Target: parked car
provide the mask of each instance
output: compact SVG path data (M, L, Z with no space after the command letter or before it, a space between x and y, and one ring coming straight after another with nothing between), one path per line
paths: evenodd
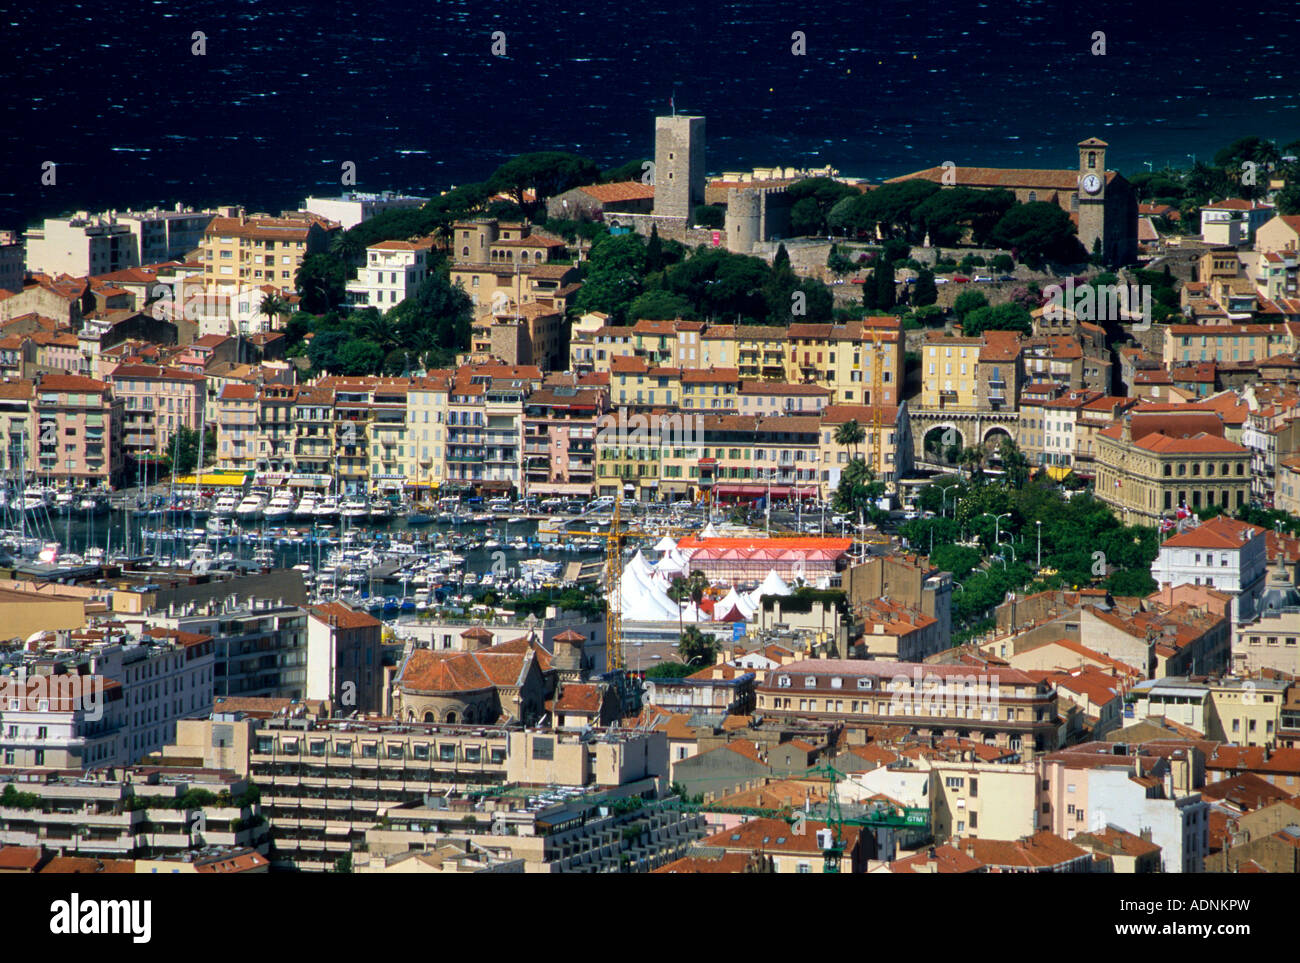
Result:
M991 282L994 280L991 276L975 275L972 280L978 283L984 283Z
M1014 276L1007 274L1003 274L996 279L1000 282L1010 282L1015 280Z
M955 275L952 279L954 283L968 283L971 279L968 277L959 275Z
M935 277L933 282L937 285L945 284L949 283L949 279L942 277Z

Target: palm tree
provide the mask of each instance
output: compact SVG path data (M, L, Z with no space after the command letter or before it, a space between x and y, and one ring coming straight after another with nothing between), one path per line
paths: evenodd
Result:
M961 451L959 458L959 462L969 473L969 477L974 478L977 471L984 461L985 454L981 446L970 446Z
M259 305L259 313L266 317L268 330L272 327L274 316L285 313L289 307L287 301L276 292L270 292L265 295Z
M834 434L834 440L838 445L846 447L852 446L856 449L865 439L866 435L865 429L852 419L838 426ZM857 455L855 450L855 460Z
M696 570L691 572L685 581L685 587L695 607L694 615L695 621L699 622L699 607L710 584L709 580L702 571Z
M328 253L338 258L350 267L354 265L364 249L360 241L352 231L341 231L332 239Z
M689 590L687 586L687 580L682 576L678 575L673 578L670 586L667 590L668 596L678 604L679 616L679 637L684 630L683 622L682 603L689 595Z

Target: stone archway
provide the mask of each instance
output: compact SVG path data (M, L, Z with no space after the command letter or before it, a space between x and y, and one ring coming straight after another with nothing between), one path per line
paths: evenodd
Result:
M953 423L935 425L925 432L923 444L926 460L956 465L957 460L949 457L951 449L955 446L958 452L966 447L965 438L960 429Z
M1000 460L1000 449L1004 441L1009 440L1015 441L1012 434L1003 427L995 425L989 428L983 438L983 446L990 459Z
M445 722L449 724L455 724L457 721L457 714L454 710L450 710L446 713Z

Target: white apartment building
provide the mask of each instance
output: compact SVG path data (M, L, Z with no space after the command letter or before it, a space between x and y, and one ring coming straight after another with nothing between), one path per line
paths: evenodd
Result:
M135 761L148 753L158 751L175 739L178 720L185 718L204 718L211 712L214 694L215 643L208 635L155 630L156 637L145 636L105 645L94 651L91 662L92 671L120 684L122 691L123 724L127 734L128 761Z
M28 270L54 276L66 274L78 277L108 273L139 265L137 243L129 225L115 220L110 214L91 215L87 212L78 212L74 217L61 219L45 219L42 227L29 229L25 235Z
M1164 540L1151 569L1153 579L1160 585L1174 587L1185 584L1204 585L1234 596L1232 606L1232 622L1237 623L1255 618L1266 584L1267 564L1265 529L1222 516L1218 517Z
M345 230L388 210L419 207L428 202L428 198L404 195L386 191L378 193L347 192L337 197L321 198L307 196L301 209L341 224Z
M26 672L22 677L0 678L0 769L75 769L124 764L129 761L128 735L122 685L101 676Z
M1201 231L1203 240L1210 244L1235 246L1253 239L1258 228L1271 219L1275 211L1273 205L1260 201L1231 198L1204 206L1201 211Z
M63 272L75 276L97 275L132 267L182 259L199 248L205 230L216 214L210 211L199 211L177 204L174 210L151 209L147 211L111 211L94 214L82 211L69 218L45 219L43 226L26 232L28 270L55 275Z
M433 238L425 238L418 241L384 241L368 247L365 266L359 269L357 278L346 283L347 308L372 306L383 312L389 310L405 299L414 295L420 284L428 277Z

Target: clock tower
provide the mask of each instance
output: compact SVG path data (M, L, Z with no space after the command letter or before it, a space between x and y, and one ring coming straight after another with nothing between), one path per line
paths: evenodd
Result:
M1105 159L1107 143L1094 137L1078 142L1079 158L1077 193L1078 201L1078 238L1087 253L1091 255L1096 244L1100 242L1103 256L1109 262L1114 261L1118 252L1107 249L1114 247L1113 241L1108 245L1106 217L1106 193L1107 181Z

